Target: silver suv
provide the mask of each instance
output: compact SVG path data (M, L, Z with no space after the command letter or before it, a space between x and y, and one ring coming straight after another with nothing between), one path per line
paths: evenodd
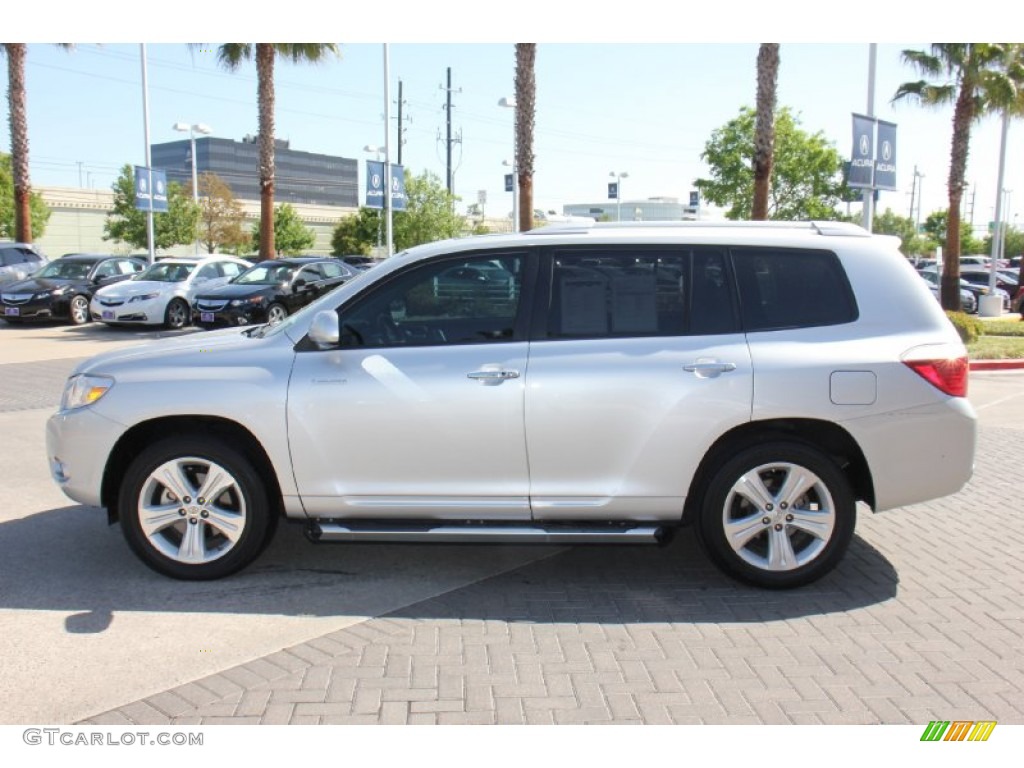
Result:
M110 522L118 520L132 549L153 569L179 579L221 578L250 564L268 543L279 517L302 522L313 541L657 543L681 526L692 525L712 560L735 578L770 589L803 585L833 570L851 542L858 500L879 511L955 493L971 476L977 419L966 397L968 361L959 337L891 237L873 237L856 226L833 223L552 226L521 235L466 238L413 248L362 274L277 325L218 331L100 355L80 365L68 381L60 409L48 422L47 443L53 477L74 501L106 508Z

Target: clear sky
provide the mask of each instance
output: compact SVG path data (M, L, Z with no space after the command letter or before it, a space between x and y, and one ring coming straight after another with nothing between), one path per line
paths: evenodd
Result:
M486 190L488 215L508 215L512 196L504 192L502 160L512 156L512 111L498 106L499 98L513 94L514 39L538 40L535 207L561 212L563 203L606 202L610 171L629 173L621 184L624 202L658 196L686 199L695 179L708 172L699 156L712 131L755 100L756 41L771 34L782 40L778 103L799 112L804 130L823 133L846 158L851 152L851 113L868 111L868 43L850 41L842 26L850 6L792 1L772 5L781 12L771 20L760 18L767 6L740 1L722 10L693 10L673 2L558 7L526 2L528 24L512 25L507 5L493 3L383 4L362 10L350 4L312 5L304 0L286 5L295 15L262 26L285 39L341 38L342 58L318 66L278 64L276 136L291 140L291 148L359 159L362 182L367 145L384 145L383 40L389 40L392 101L401 79L408 122L402 162L411 173L429 170L444 181L445 84L447 67L452 69L453 113L455 188L464 208ZM188 1L160 6L158 26L139 23L110 28L96 9L108 6L127 20L139 14L137 3L89 3L90 12L60 1L7 27L6 36L30 41L27 70L33 184L108 188L122 165L145 162L139 42L147 42L151 139L154 144L184 137L170 128L176 122L208 123L214 136L235 139L257 131L255 68L248 63L235 73L226 72L207 49L189 50L180 39L258 37L261 24L237 15L257 9L251 4L231 13ZM871 24L854 28L878 31L878 47L875 114L898 124L898 192L883 192L878 206L908 215L914 165L922 172L923 215L945 206L953 107L934 110L889 102L899 84L918 77L900 58L902 48L926 48L927 43L897 42L904 37L941 39L978 31L956 24L921 29L912 13L869 2L859 6ZM999 145L999 120L990 117L975 125L967 174L977 227L993 218ZM1019 121L1010 128L1004 188L1010 188L1008 221L1024 208L1024 125ZM9 151L7 103L3 100L0 148ZM82 40L71 53L45 42L58 39ZM947 5L939 1L930 11L941 17ZM396 154L393 108L392 160Z

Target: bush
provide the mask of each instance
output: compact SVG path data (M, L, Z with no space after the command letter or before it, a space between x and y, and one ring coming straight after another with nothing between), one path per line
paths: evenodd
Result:
M985 331L984 322L975 317L962 312L953 312L947 311L946 314L949 319L956 329L962 340L965 344L969 344L977 340Z

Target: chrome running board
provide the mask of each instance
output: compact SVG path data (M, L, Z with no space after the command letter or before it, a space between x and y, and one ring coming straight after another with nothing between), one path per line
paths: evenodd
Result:
M639 524L619 525L592 523L578 525L558 524L459 523L427 521L399 523L383 523L375 521L320 521L310 521L306 528L306 535L312 542L329 543L337 542L452 543L560 544L659 544L664 542L668 532L664 526Z

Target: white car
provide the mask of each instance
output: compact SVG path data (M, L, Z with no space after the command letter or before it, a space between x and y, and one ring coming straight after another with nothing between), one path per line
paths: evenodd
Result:
M94 295L90 305L92 319L109 324L129 324L162 325L171 329L181 328L190 322L192 301L199 288L210 289L226 283L247 269L251 265L240 258L218 255L199 258L172 258L160 260L132 279L98 290Z

